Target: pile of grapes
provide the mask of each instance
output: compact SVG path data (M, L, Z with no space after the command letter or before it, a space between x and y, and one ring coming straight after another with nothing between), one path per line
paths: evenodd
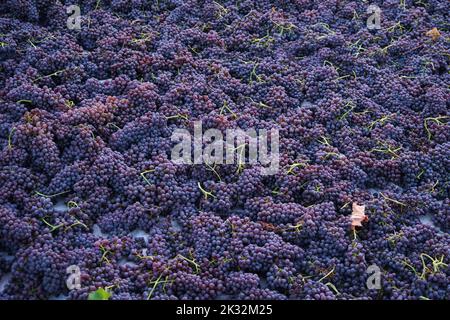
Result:
M449 2L440 0L382 0L378 1L338 0L222 0L212 1L190 0L3 0L0 4L0 299L371 299L450 299L450 143ZM179 128L192 132L195 121L206 129L271 129L279 131L279 170L273 175L262 175L261 164L175 164L171 159L173 132Z

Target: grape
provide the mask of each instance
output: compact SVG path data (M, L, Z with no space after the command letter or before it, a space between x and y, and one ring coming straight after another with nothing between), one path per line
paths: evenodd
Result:
M321 300L376 299L449 299L450 217L449 186L450 158L449 103L448 6L445 1L382 1L382 29L368 29L366 1L249 0L241 1L145 1L141 0L81 1L80 31L67 28L67 1L7 0L0 2L0 277L10 277L0 294L0 299L84 299L100 288L111 294L111 300L294 299ZM200 120L203 132L213 128L225 135L229 129L279 130L279 171L263 176L260 163L177 164L172 161L173 133L180 129L191 134ZM67 288L67 267L78 266L81 289ZM379 270L379 289L368 288L369 270ZM364 210L361 226L354 226L354 204ZM233 160L249 160L249 154L243 152Z

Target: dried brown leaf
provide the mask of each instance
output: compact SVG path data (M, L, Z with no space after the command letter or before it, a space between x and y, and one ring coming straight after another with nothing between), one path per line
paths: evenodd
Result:
M352 203L351 226L353 230L357 227L361 227L362 226L362 222L364 222L368 220L368 218L365 214L365 205L360 206L356 202Z
M434 28L430 30L425 34L430 37L431 37L433 41L436 41L440 36L441 35L439 31L435 26Z
M277 231L277 227L274 225L270 223L264 222L260 222L260 223L262 226L264 230L271 231Z

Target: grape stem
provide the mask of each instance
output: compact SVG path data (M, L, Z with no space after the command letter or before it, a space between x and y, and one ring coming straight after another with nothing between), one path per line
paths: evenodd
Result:
M302 168L307 166L306 162L309 162L309 160L303 160L302 162L298 162L291 164L289 168L286 172L287 175L292 174L296 175L295 174L294 170L299 167Z
M65 225L61 224L57 225L56 226L51 224L44 219L46 218L42 218L41 221L42 221L48 226L51 228L50 232L52 232L58 229L63 226Z
M212 192L207 191L201 186L200 182L198 182L198 186L200 190L204 195L205 196L205 200L209 199L208 198L208 196L210 196L214 198L216 198L216 196L212 194Z
M227 101L225 101L224 100L223 105L220 110L220 113L218 114L222 115L224 111L225 110L226 110L230 113L231 113L234 118L237 119L238 117L236 113L232 110L231 109L228 105Z
M146 178L145 174L155 172L155 169L148 169L150 170L146 170L140 173L141 177L144 179L147 184L151 185L150 181Z
M14 132L16 129L17 128L13 127L10 132L8 136L8 149L12 149L12 136Z
M102 253L101 261L105 260L108 263L106 264L110 264L111 263L109 259L107 257L108 254L112 252L111 251L106 249L103 245L100 245L100 250Z
M177 256L182 259L192 264L195 268L195 272L198 273L200 272L200 265L197 263L196 263L194 259L190 259L180 254L177 255Z
M335 266L333 266L333 268L325 275L320 279L317 281L319 282L323 281L325 279L331 275L332 275L335 270Z
M424 119L424 127L427 133L428 138L431 142L432 134L428 127L428 122L431 121L432 121L439 125L443 125L447 124L443 122L440 120L446 119L449 117L447 116L440 116L436 117L428 117Z
M71 191L69 190L65 191L59 193L48 195L42 193L38 191L34 191L36 195L37 195L47 198L51 198L59 196L63 194L65 194Z
M214 167L207 163L206 162L206 166L210 169L207 170L214 172L213 173L216 175L220 182L222 181L221 177L220 176L216 170L216 168L215 170L216 165L214 162Z
M386 200L397 204L403 207L407 206L406 205L406 204L397 200L390 198L382 193L380 191L380 195Z

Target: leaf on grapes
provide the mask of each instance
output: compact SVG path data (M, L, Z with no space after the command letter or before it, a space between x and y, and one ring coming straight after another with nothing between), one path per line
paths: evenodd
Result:
M102 288L98 288L97 290L90 293L89 292L88 299L89 300L107 300L111 297L111 293Z
M277 227L274 225L270 223L264 222L260 222L260 225L261 223L263 229L269 231L277 231Z
M351 226L353 230L357 227L361 227L362 226L362 222L364 222L368 220L368 218L365 214L365 205L361 206L354 202L352 205L351 224Z
M436 41L440 36L441 35L439 31L435 26L434 28L430 30L425 34L430 37L431 37L433 41Z

